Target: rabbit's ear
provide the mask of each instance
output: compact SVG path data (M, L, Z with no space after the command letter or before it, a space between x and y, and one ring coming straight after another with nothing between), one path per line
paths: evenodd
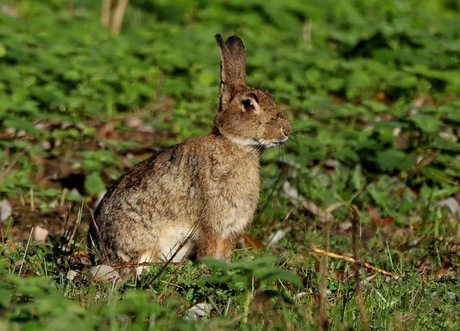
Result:
M215 37L220 48L221 58L221 87L220 85L221 102L225 102L227 99L231 98L230 93L238 86L246 86L246 53L244 45L241 39L236 36L230 36L224 44L224 42L220 34L216 34Z

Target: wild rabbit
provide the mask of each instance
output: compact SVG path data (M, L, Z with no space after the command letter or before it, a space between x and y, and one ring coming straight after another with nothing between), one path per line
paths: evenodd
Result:
M218 33L216 38L221 54L221 78L219 111L215 117L214 126L210 134L187 140L141 162L119 178L106 194L95 211L95 221L91 224L88 237L90 246L98 245L99 251L112 264L151 262L171 259L176 262L188 258L210 257L230 260L236 238L251 224L258 200L260 182L259 177L260 155L264 148L277 146L287 141L291 131L288 121L275 103L273 96L268 91L247 87L246 82L246 51L240 38L231 35L225 43Z

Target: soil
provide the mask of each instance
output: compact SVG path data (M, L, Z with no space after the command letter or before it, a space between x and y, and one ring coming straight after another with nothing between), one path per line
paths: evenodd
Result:
M86 235L88 227L92 219L92 214L103 195L97 196L89 196L84 187L85 178L90 173L86 172L80 163L85 159L77 153L84 151L94 151L104 149L114 150L118 163L110 167L122 174L134 164L165 148L163 141L176 139L170 131L156 129L143 125L138 118L126 118L122 120L115 120L109 123L95 120L85 123L86 127L97 127L97 133L93 135L83 135L78 139L70 139L39 141L34 141L35 138L24 132L8 129L1 135L0 139L17 142L21 140L38 144L48 152L32 156L10 147L7 151L9 155L7 162L0 163L0 186L4 177L13 170L25 170L21 162L14 162L13 167L9 168L13 161L25 155L30 156L32 165L28 176L37 187L31 195L31 191L24 192L19 190L17 194L0 197L11 209L11 219L1 220L0 225L0 238L4 243L9 221L9 227L8 239L14 242L27 240L33 228L41 231L34 231L33 239L50 243L55 240L66 241L72 239L77 242L86 244ZM65 123L46 123L40 122L35 126L49 133L56 130L64 131L68 129L76 129L81 132L80 125ZM121 152L116 150L113 143L108 144L106 140L137 143ZM111 186L117 178L104 170L100 175L107 187ZM41 195L40 188L47 189L55 189L63 194L59 197L49 197ZM81 197L85 197L81 219L79 215L81 207ZM39 237L36 232L45 233L45 239Z

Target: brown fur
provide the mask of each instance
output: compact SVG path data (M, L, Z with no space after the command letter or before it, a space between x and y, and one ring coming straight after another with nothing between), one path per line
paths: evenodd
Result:
M95 224L91 225L88 238L90 245L103 246L111 264L145 262L168 258L182 245L174 260L178 261L184 258L209 256L221 259L230 259L236 237L249 227L259 198L259 158L263 148L279 145L287 140L291 130L289 123L276 105L270 92L247 87L245 80L245 47L238 37L232 35L225 44L219 34L215 36L221 51L221 95L219 111L216 116L214 128L209 135L190 139L142 162L136 165L119 179L106 194L95 212ZM254 108L244 106L250 101Z

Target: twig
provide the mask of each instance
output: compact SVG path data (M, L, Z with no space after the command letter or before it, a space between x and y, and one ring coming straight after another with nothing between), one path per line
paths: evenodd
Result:
M30 209L33 213L35 208L34 203L34 192L32 187L31 186L29 190L30 200Z
M328 263L328 255L324 254L321 259L320 270L320 275L319 298L319 322L318 329L321 331L327 329L327 325L325 316L326 294L327 265ZM330 221L329 212L326 215L326 225L325 241L326 239L325 247L326 251L329 251L330 241Z
M110 26L111 20L111 12L112 4L113 0L102 0L101 17L101 23L106 26Z
M59 247L60 251L64 250L64 247L66 243L68 236L69 238L69 233L70 229L67 229L68 221L69 223L70 214L72 210L73 206L73 205L74 204L70 205L68 210L64 224L63 231L63 233L60 240Z
M362 292L362 289L360 285L360 277L361 265L355 262L353 265L356 285L357 297L359 307L361 312L362 318L363 330L368 331L369 329L368 320L365 308L364 300ZM359 261L359 245L358 240L360 237L359 233L360 231L360 227L357 210L350 205L347 205L353 214L352 221L352 240L354 256L355 256L355 261Z
M319 325L318 329L321 330L327 329L326 317L325 307L326 309L326 285L327 273L328 255L324 254L321 259L320 274L319 303ZM334 204L330 206L324 211L321 210L323 215L325 216L326 227L325 240L325 245L326 251L329 251L330 241L330 221L332 217L332 211L341 206L345 204L340 202Z
M119 34L121 27L123 19L127 4L128 4L128 0L119 0L114 12L111 24L112 29L112 33L116 36Z
M82 218L83 214L83 211L85 203L85 199L83 197L82 202L77 215L77 219L76 222L68 239L68 244L70 250L70 244L75 237L78 229L81 223Z
M368 263L360 261L356 261L355 259L351 257L338 254L331 252L326 251L320 248L319 248L314 247L309 249L309 251L317 254L326 255L332 258L336 258L344 260L351 263L355 263L360 265L370 270L372 270L391 277L395 277L398 276L388 271L373 266Z
M110 28L114 36L118 36L121 29L122 22L125 15L126 8L129 0L120 0L116 1L112 0L102 0L101 11L101 24Z
M62 194L59 202L59 206L62 207L64 206L65 200L69 191L68 188L63 188Z
M16 157L12 159L8 167L5 166L5 162L2 162L2 163L0 167L0 187L1 187L5 178L10 174L13 169L13 168L20 158L21 157L25 154L28 149L27 147L26 149L20 152Z
M431 175L436 178L448 183L456 186L460 186L460 184L454 181L447 178L445 178L433 172L432 171Z
M170 277L167 282L163 288L161 292L157 297L159 298L163 297L164 294L166 290L169 286L173 278L178 270L179 270L178 265L176 265L174 262L174 265L178 267L171 273ZM186 270L179 278L176 283L175 286L177 287L179 282L184 278L186 274ZM180 264L184 264L185 266L185 262L179 262Z
M165 263L166 262L162 262L158 261L160 262L146 262L127 264L120 264L112 265L111 267L115 269L126 268L127 268L147 267L153 264L158 265L164 265ZM176 266L183 265L186 263L184 262L172 262L170 263Z
M109 266L110 264L109 256L103 241L102 236L100 232L99 228L95 220L94 214L92 210L92 209L87 206L88 210L89 209L91 216L92 222L96 231L98 239L98 243L101 247L103 251L104 257ZM90 237L89 236L91 242L94 243L94 239L91 238L91 234Z

